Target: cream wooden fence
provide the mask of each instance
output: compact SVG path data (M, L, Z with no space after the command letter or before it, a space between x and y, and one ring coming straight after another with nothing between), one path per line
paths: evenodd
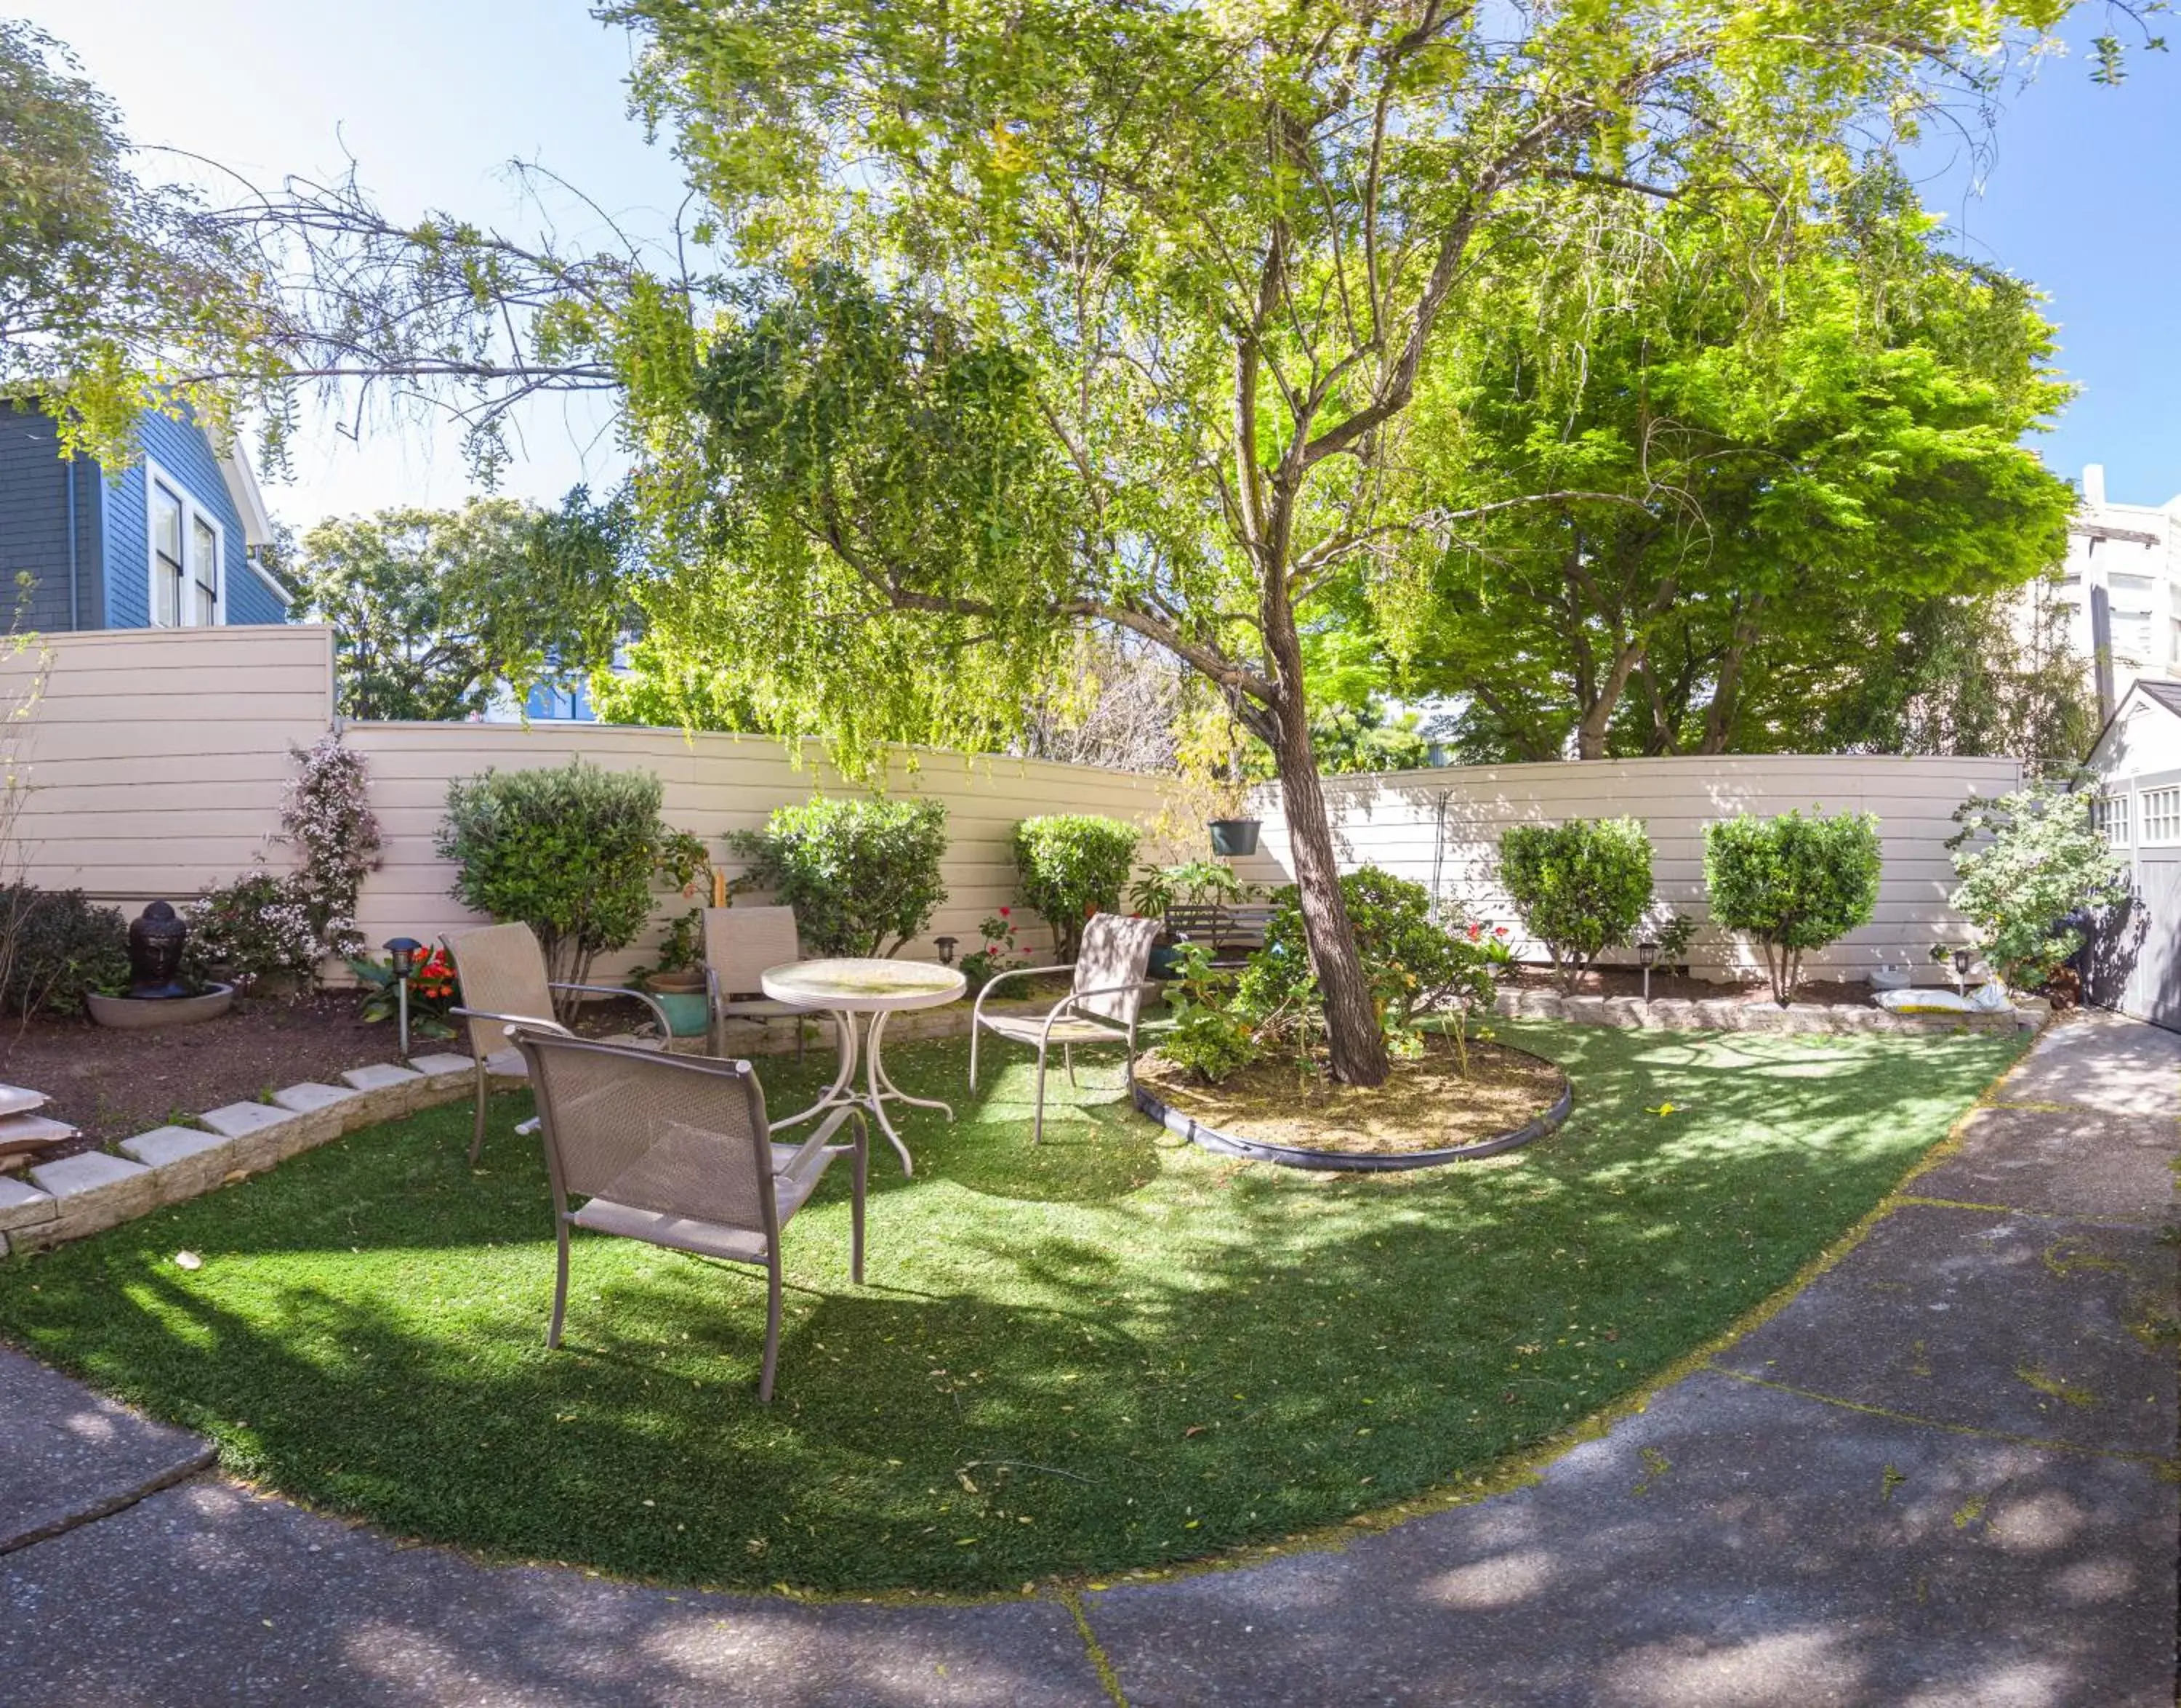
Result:
M156 895L181 900L234 877L262 852L278 864L278 807L295 748L334 725L331 632L319 626L70 634L0 664L0 692L46 668L45 692L20 744L30 789L19 824L26 877L46 887L79 887L132 910ZM1856 808L1878 813L1886 861L1877 920L1813 965L1814 974L1923 958L1930 943L1961 941L1965 927L1946 906L1952 808L1972 791L1992 795L2016 784L2020 767L2010 760L1768 756L1465 768L1328 780L1343 862L1372 862L1430 885L1449 913L1514 923L1491 873L1499 834L1509 824L1628 813L1646 820L1656 850L1657 890L1667 905L1702 914L1702 826L1737 812ZM373 804L387 835L384 863L366 884L358 922L373 944L398 934L431 938L470 922L447 893L450 872L432 849L449 780L489 769L555 765L577 756L609 768L651 769L663 780L666 819L709 839L759 824L780 803L849 788L810 752L800 769L771 738L543 723L532 725L356 724L345 734L371 763ZM940 799L949 810L948 899L930 928L974 947L978 921L1014 897L1007 837L1019 818L1057 811L1098 813L1150 824L1169 806L1161 780L1088 768L905 749L892 756L890 788ZM1264 849L1245 873L1260 881L1285 881L1288 851L1275 791L1266 795ZM1751 964L1746 950L1711 939L1699 956L1720 967ZM1042 923L1024 915L1025 944L1044 946ZM642 957L648 944L601 967L608 975ZM908 952L933 955L929 937Z
M1708 924L1702 871L1703 826L1743 811L1765 816L1789 810L1868 811L1877 814L1885 864L1875 920L1807 963L1809 977L1857 976L1885 961L1928 967L1930 945L1967 941L1967 924L1946 903L1955 879L1945 841L1957 829L1950 815L1973 792L1989 796L2018 785L2022 770L2016 759L1883 757L1748 756L1512 764L1328 779L1326 785L1338 851L1345 868L1369 862L1429 886L1446 917L1508 924L1526 957L1543 958L1543 946L1527 942L1494 872L1499 835L1510 824L1626 815L1644 820L1653 843L1654 888L1662 904L1703 920L1696 960L1715 974L1758 965L1746 945L1722 939ZM1260 854L1246 872L1258 881L1284 881L1290 859L1277 790L1260 800L1266 823Z

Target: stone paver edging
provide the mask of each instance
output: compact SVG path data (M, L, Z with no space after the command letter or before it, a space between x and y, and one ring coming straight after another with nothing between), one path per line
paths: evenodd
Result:
M174 1450L115 1429L106 1482L141 1468L146 1496L0 1556L0 1700L430 1705L737 1703L739 1708L975 1705L976 1708L1316 1708L1333 1703L1514 1708L1738 1708L1785 1702L1881 1708L2168 1708L2174 1699L2176 1466L2174 1159L2181 1143L2181 1039L2115 1022L2057 1027L1810 1281L1689 1372L1507 1491L1260 1562L969 1606L877 1605L649 1589L552 1568L494 1568L316 1515L207 1475L173 1485ZM0 1412L30 1382L69 1443L109 1440L86 1420L108 1402L19 1359L0 1358Z
M1524 989L1499 991L1494 1009L1498 1017L1562 1021L1569 1023L1677 1031L1735 1031L1847 1034L1875 1033L1921 1034L2008 1032L2039 1029L2051 1017L2042 1000L2027 1000L2013 1010L2002 1012L1899 1014L1864 1003L1792 1004L1783 1008L1770 1001L1751 1001L1740 997L1644 999L1636 996L1565 995L1554 991Z

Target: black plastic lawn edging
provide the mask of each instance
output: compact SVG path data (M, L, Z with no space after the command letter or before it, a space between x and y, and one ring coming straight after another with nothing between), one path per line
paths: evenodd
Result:
M1521 1147L1556 1130L1571 1113L1574 1091L1570 1079L1553 1105L1517 1129L1465 1145L1395 1154L1357 1154L1275 1144L1218 1130L1165 1103L1141 1083L1132 1080L1131 1088L1136 1108L1166 1127L1206 1150L1292 1167L1316 1171L1393 1171L1431 1167L1496 1154ZM1497 1047L1554 1067L1558 1066L1533 1053L1500 1043Z

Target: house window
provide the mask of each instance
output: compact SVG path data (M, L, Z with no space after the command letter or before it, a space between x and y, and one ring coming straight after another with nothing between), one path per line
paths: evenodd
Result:
M2148 576L2115 573L2110 576L2110 591L2116 595L2123 593L2148 595L2153 588L2155 580Z
M2152 614L2149 610L2128 610L2114 609L2111 617L2112 642L2114 654L2136 663L2148 663L2151 657Z
M2181 843L2181 787L2165 787L2143 791L2141 813L2142 840L2145 845Z
M2093 824L2112 847L2123 848L2129 846L2129 802L2127 795L2101 796L2093 804Z
M150 594L149 608L151 625L160 627L210 626L220 622L224 535L218 520L202 508L179 483L156 466L147 466Z

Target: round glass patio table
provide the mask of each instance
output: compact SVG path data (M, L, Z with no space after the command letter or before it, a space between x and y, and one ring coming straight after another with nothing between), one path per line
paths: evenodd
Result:
M960 971L929 963L872 958L834 958L789 963L763 971L759 980L764 994L775 1000L831 1013L839 1041L839 1066L833 1082L809 1109L771 1123L773 1130L799 1125L846 1105L865 1109L897 1152L908 1176L914 1173L911 1154L884 1108L889 1100L940 1110L953 1119L949 1104L905 1094L887 1078L882 1061L882 1042L887 1020L894 1012L945 1006L964 996L967 981ZM859 1061L864 1069L864 1086L859 1089L853 1083ZM858 1017L864 1020L859 1039Z

